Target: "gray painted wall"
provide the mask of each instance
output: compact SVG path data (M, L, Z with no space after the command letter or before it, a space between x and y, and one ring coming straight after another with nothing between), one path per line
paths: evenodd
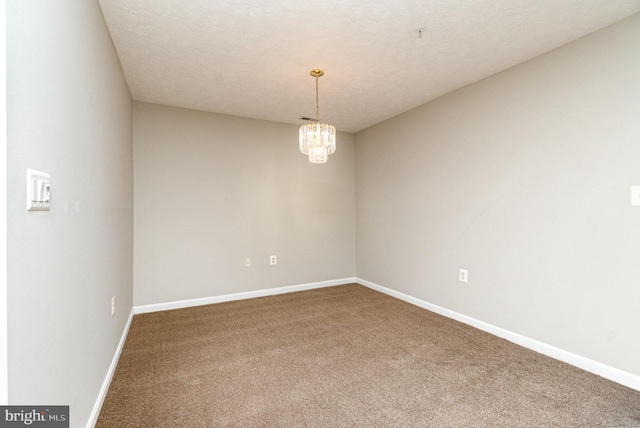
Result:
M630 185L640 185L640 14L615 25L356 134L357 230L357 276L372 282L640 376L640 309L640 207L630 207ZM458 282L459 268L469 269L469 284Z
M7 190L7 142L5 137L0 140L0 273L0 382L0 404L7 404L8 398L7 332L7 277L6 273L7 267ZM5 63L0 66L0 70L4 70L4 77L6 82L6 42L0 45L0 58L5 58ZM0 116L0 133L6 136L6 116ZM6 83L0 91L0 103L6 106ZM4 16L0 21L0 26L6 31L6 20Z
M355 199L354 136L345 132L337 135L337 150L324 165L313 165L298 149L298 126L289 125L136 102L134 106L134 160L135 204L134 295L135 305L159 303L346 278L355 277ZM278 265L269 266L269 255L277 255ZM251 257L252 267L244 268L244 259Z
M7 6L8 262L8 333L9 399L11 404L62 404L71 406L71 427L85 426L97 398L132 307L133 247L132 104L122 71L97 2L69 0L47 1L28 1L10 0ZM26 212L26 173L27 167L49 173L51 178L52 203L50 212ZM110 302L113 295L117 298L117 316L111 317Z

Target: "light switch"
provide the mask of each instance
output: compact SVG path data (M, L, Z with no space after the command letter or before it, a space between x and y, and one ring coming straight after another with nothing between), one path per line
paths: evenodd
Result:
M49 174L33 170L27 169L27 211L48 211L50 204L50 179Z
M39 182L40 181L35 178L28 179L30 178L27 179L30 180L31 186L31 196L30 200L34 202L38 201Z
M43 185L43 199L42 197L43 202L48 203L50 202L50 183L46 182L44 182Z
M640 186L632 186L631 189L631 205L634 206L640 206Z

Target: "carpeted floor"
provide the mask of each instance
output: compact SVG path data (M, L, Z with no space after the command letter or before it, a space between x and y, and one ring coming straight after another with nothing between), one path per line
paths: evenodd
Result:
M478 330L356 284L135 316L124 348L96 427L521 427L640 427L640 393Z

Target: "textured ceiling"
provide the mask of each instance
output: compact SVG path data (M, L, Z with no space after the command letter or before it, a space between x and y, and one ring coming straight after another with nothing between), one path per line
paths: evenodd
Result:
M560 46L640 11L640 0L256 0L99 0L134 100L287 123L301 124L300 116L315 117L315 83L308 70L321 67L326 73L320 80L320 118L343 131L355 132L411 109L428 101ZM418 27L426 28L421 39L414 30Z

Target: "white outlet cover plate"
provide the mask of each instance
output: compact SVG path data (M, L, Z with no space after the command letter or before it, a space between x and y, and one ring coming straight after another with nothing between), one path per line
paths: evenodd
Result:
M634 206L640 206L640 186L631 186L631 205Z

